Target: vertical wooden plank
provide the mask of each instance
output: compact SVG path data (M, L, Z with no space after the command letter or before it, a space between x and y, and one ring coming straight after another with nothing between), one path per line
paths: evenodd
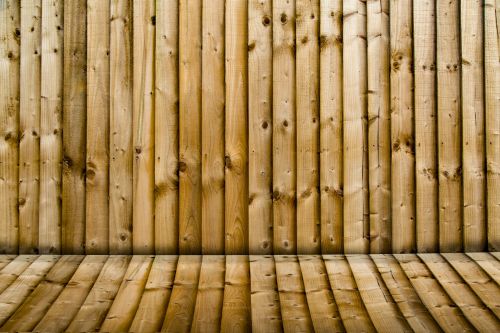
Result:
M436 88L436 1L415 1L413 5L414 73L415 94L414 98L415 108L415 118L416 186L416 239L418 252L437 252L439 240L438 220L439 212L437 170L437 131Z
M226 80L226 115L225 138L225 172L226 177L225 186L225 237L225 254L244 254L248 252L248 143L247 76L247 63L248 13L247 9L248 5L246 0L228 0L226 4L225 49L226 66L225 70Z
M202 5L201 0L181 0L179 6L179 95L180 99L179 110L179 234L179 254L197 254L201 253L201 141L201 87L202 61L201 57L202 35Z
M343 40L344 44L343 55L343 117L344 197L344 253L368 253L369 249L368 171L367 97L367 82L366 78L367 70L366 47L366 1L346 0L343 5Z
M87 7L87 120L86 180L86 254L103 254L108 253L109 245L108 202L109 174L109 122L110 60L109 56L110 50L109 38L110 34L110 0L87 0Z
M249 253L256 254L271 254L273 250L273 224L272 201L272 105L273 98L272 85L272 65L273 61L272 50L272 0L249 0L248 11L248 75L249 151L249 209L248 214L249 222Z
M132 94L132 5L130 0L112 0L110 6L111 21L110 26L110 53L109 57L110 65L109 93L110 117L110 134L109 185L109 246L110 254L132 254L132 209L133 167L132 134L133 109Z
M438 111L438 132L439 180L439 205L440 209L439 220L439 243L441 252L456 252L462 250L462 207L461 203L462 193L461 127L460 100L460 57L459 4L458 0L438 0L436 9L437 21L437 59Z
M23 89L20 89L20 116L19 131L20 135L19 150L19 253L38 253L38 210L39 200L40 144L39 140L40 126L40 63L41 33L41 4L39 0L23 2L20 9L21 13L21 33L22 37L20 48L20 80L23 84Z
M252 331L257 333L272 332L283 332L281 316L281 309L279 299L274 258L271 256L251 255L249 259L250 263L251 293L251 303Z
M487 233L486 226L485 152L484 94L483 47L483 2L479 0L462 1L460 11L461 49L462 77L461 75L462 110L463 124L462 131L463 139L462 143L463 157L463 230L464 251L485 251Z
M61 249L61 196L62 132L63 56L63 0L58 0L42 1L42 47L41 70L41 113L40 136L40 165L39 249L41 253L60 253Z
M225 282L225 257L222 255L204 255L202 261L196 301L191 329L191 332L220 332L220 329Z
M296 5L296 94L297 108L296 112L297 126L297 246L297 252L303 254L320 253L320 222L319 181L319 107L319 42L319 0L298 0Z
M6 0L0 4L0 80L4 85L0 92L0 220L0 253L18 253L18 248L18 182L18 158L19 104L20 46L20 1Z
M250 332L252 328L251 319L250 273L249 257L242 255L228 255L226 259L225 287L221 321L221 327L220 332Z
M488 0L484 0L484 57L486 128L486 154L487 176L487 209L488 251L500 251L500 225L498 222L500 218L500 111L500 78L498 74L500 70L500 40L499 42L500 28L499 20L500 14L500 1Z
M178 121L179 115L178 64L178 49L179 9L177 0L156 1L156 42L155 65L155 204L155 246L156 254L174 254L178 252L178 202Z
M411 252L416 249L415 220L415 161L414 138L413 74L412 21L412 0L401 1L391 0L391 21L390 26L391 46L391 123L392 163L391 168L392 186L392 251L396 253Z
M321 229L321 247L322 253L343 253L343 158L342 139L343 119L342 102L343 98L342 87L343 83L342 54L343 50L342 37L342 12L343 0L337 0L332 1L320 1L320 129L320 149Z
M133 248L134 254L149 254L154 253L154 113L154 57L155 23L155 2L151 0L133 1L133 139L135 152L133 170Z
M202 120L201 130L202 136L201 140L202 166L202 214L201 218L202 238L202 254L224 254L224 134L225 89L224 74L224 14L225 2L221 0L204 0L202 6L202 44Z
M272 9L273 41L273 167L273 245L275 254L289 254L296 253L296 211L295 207L296 199L296 154L295 79L295 1L279 0L273 0Z
M79 0L75 1L64 1L64 31L63 114L63 155L62 178L62 253L84 254L85 249L85 217L86 207L85 194L86 132L87 72L87 0Z
M391 247L391 147L390 98L390 47L389 0L381 1L367 1L367 31L368 103L368 138L369 172L370 246L370 253L391 253Z

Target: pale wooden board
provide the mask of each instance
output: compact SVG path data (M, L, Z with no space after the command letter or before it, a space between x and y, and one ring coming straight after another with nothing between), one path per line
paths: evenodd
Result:
M101 255L97 256L86 256L81 263L66 287L45 314L41 320L33 330L40 332L61 332L65 330L78 312L81 307L98 276L108 257L107 255Z
M299 261L302 274L307 301L314 329L317 332L343 332L345 331L336 302L335 302L328 278L328 275L323 261L320 255L299 255Z
M281 316L279 296L276 278L275 262L273 256L263 256L251 255L249 259L250 263L251 289L252 332L283 332Z
M482 269L486 271L495 282L500 286L500 262L493 256L489 253L466 253L466 255L473 259Z
M128 330L134 318L150 272L154 257L146 255L138 255L133 257L128 267L121 285L100 329L105 332L123 332Z
M375 328L372 323L360 296L357 286L345 256L341 255L323 255L323 258L330 282L331 288L345 328L347 332L375 332Z
M66 331L73 332L87 332L99 330L100 327L117 293L131 258L130 256L119 256L112 255L108 259L102 269L98 278L84 302L68 327Z
M401 312L414 332L441 332L440 328L418 296L404 272L395 258L391 255L370 255L376 265L378 270L394 301L398 306Z
M172 255L161 255L155 257L150 273L143 292L141 298L136 314L129 330L135 332L156 332L160 330L171 294L174 282L178 256Z
M239 255L226 256L225 284L224 293L224 297L221 322L221 332L251 332L251 316L250 281L249 260L248 256Z
M31 331L40 320L56 299L71 278L81 262L85 257L81 255L71 255L69 256L62 256L46 275L44 280L40 282L38 286L34 289L24 302L8 320L4 324L0 329L0 331L7 331L24 332Z
M416 255L412 254L398 254L393 256L395 256L419 297L432 315L436 321L445 332L450 332L465 331L472 332L476 330L472 326L458 307L442 288L439 283L432 275L432 274Z
M190 331L196 300L200 271L202 260L202 256L187 256L181 255L178 261L173 290L170 299L161 331L164 332L188 332Z
M312 332L314 331L306 296L305 290L300 267L297 256L291 255L275 255L277 281L282 315L283 327L285 332Z
M459 307L462 311L464 315L475 328L481 332L496 332L500 331L500 322L495 316L484 304L481 300L446 261L440 254L418 254L419 258L424 262L449 296Z
M16 258L18 257L15 255L0 255L0 270L2 269L6 266Z
M37 255L21 255L12 260L9 264L6 260L5 262L7 265L0 270L0 294L11 284L17 279L19 275L23 273L38 257Z
M221 255L214 256L210 255L204 255L202 261L195 307L192 324L191 332L220 332L220 327L224 294L225 262L225 256Z

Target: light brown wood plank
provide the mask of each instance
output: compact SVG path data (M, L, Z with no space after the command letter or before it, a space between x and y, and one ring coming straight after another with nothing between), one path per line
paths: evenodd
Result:
M195 307L191 329L191 332L219 332L220 328L224 293L225 265L225 256L221 255L214 256L212 255L204 255L202 261Z
M336 303L345 328L347 332L376 332L375 328L372 323L365 307L362 301L354 278L345 256L341 255L323 255L324 262L328 275L331 287L334 297Z
M276 277L275 263L273 256L250 255L249 259L251 283L251 300L252 332L283 332L281 316L279 296Z
M53 304L43 316L43 317L33 330L40 332L63 332L71 322L88 295L108 257L107 255L102 255L98 256L86 256L76 270L74 274Z
M299 261L302 274L309 309L314 329L317 332L343 332L345 331L339 311L334 299L327 273L323 260L320 255L299 255Z
M496 259L489 253L467 253L465 254L475 261L482 269L486 271L489 276L500 286L500 262Z
M1 255L0 256L0 270L4 268L6 266L16 258L18 257L15 255L7 255L3 254Z
M295 95L295 1L273 0L272 9L273 41L273 145L273 240L274 254L296 254L296 193L296 119L295 110L296 106Z
M196 302L198 285L202 260L202 256L180 256L178 261L173 290L170 299L163 324L161 332L190 332Z
M111 21L110 26L110 79L109 101L110 111L110 125L109 194L109 254L132 254L132 189L133 185L132 120L133 116L132 105L132 8L130 0L112 0L110 6Z
M153 257L145 255L135 255L131 260L117 294L100 328L104 332L124 332L129 330L139 305L151 268L153 261Z
M223 303L220 332L250 332L252 327L251 318L250 274L249 261L249 257L242 255L228 255L226 259L224 298Z
M133 321L129 329L132 332L158 332L161 327L173 287L178 257L173 255L156 256L153 263L136 313Z
M342 57L343 49L342 38L343 34L342 25L342 13L343 0L334 0L330 1L320 1L320 131L320 181L321 211L320 215L321 221L321 247L322 253L343 253L343 148L342 144L343 136L342 130L343 118L342 104L343 100L343 68Z
M19 253L38 253L38 223L39 217L38 210L39 202L40 148L39 140L40 126L40 107L41 99L40 95L41 73L40 49L41 45L41 0L24 1L20 7L21 23L20 31L22 36L20 48L20 81L23 85L23 89L20 89L19 144Z
M13 260L0 270L0 294L6 289L33 263L38 257L37 255L20 255Z
M273 93L272 88L273 80L272 73L273 55L272 0L250 0L248 6L248 113L249 129L248 133L249 169L249 209L248 213L249 227L249 253L256 254L271 254L273 250L272 175L273 170L272 163L272 113Z
M179 226L178 222L179 214L178 188L179 184L178 169L179 147L178 143L179 97L178 74L179 62L179 8L177 0L168 0L166 1L157 1L156 8L155 92L155 246L156 254L174 254L178 253Z
M96 281L84 302L68 327L65 331L72 332L83 332L98 331L108 312L121 284L131 257L129 256L123 256L111 255L104 265Z

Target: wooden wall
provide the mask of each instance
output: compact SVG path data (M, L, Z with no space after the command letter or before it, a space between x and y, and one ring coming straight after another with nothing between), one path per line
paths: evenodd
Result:
M231 254L354 253L500 251L500 87L499 38L500 0L367 0L0 0L0 253Z

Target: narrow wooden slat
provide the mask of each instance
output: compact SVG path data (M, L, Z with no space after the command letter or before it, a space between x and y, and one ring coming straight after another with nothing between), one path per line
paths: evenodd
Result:
M344 45L343 52L343 149L344 207L344 253L365 253L369 252L368 165L367 94L367 86L366 75L367 71L366 46L366 1L346 0L343 4L343 41Z
M438 219L439 215L437 168L437 144L436 71L436 1L413 1L414 78L415 127L416 179L416 239L418 252L437 252L439 241Z
M284 331L289 332L313 332L314 330L309 309L300 267L298 260L296 256L282 255L275 256L277 282L279 293L280 302L282 317Z
M390 0L391 16L390 30L391 42L391 120L392 164L391 168L392 186L391 190L392 204L392 249L393 253L413 252L416 248L415 221L415 152L413 90L413 57L412 38L413 34L412 27L412 0L402 1Z
M22 36L20 50L20 81L23 85L23 89L20 89L20 111L19 130L20 136L19 149L19 253L38 253L38 229L39 179L40 157L39 153L40 113L40 77L41 19L41 4L39 0L23 2L21 6L21 32Z
M484 70L485 80L486 140L487 191L487 209L488 251L500 251L500 226L498 222L500 218L500 114L498 110L500 107L500 78L498 74L500 70L500 43L499 39L500 29L500 1L490 0L484 0Z
M320 220L319 183L319 71L319 0L298 0L296 4L296 95L297 107L296 111L297 125L297 237L297 252L301 254L320 253Z
M342 132L343 116L342 106L343 96L343 85L342 80L343 76L342 59L343 48L342 39L342 14L343 0L334 0L332 1L320 1L320 131L320 166L321 212L321 247L322 253L343 253L343 153L342 144L343 136Z
M41 112L40 135L40 176L39 229L39 247L40 253L60 253L61 249L61 186L62 138L62 121L63 55L63 0L58 0L42 2L42 46L41 69Z
M109 254L132 254L132 235L133 165L132 138L132 122L133 116L132 93L132 5L130 0L111 0L110 7L111 20L110 25L110 50L109 59L110 63L109 94L110 117L109 176Z
M273 224L272 201L272 107L273 100L272 81L273 46L272 29L272 0L250 0L248 6L248 89L249 153L249 209L248 213L249 233L249 253L256 254L271 254L273 250Z
M24 332L31 331L40 320L64 288L73 275L84 256L80 255L63 256L52 268L47 274L45 278L31 293L24 302L10 318L0 328L1 331L14 332Z
M440 328L424 305L415 291L412 287L410 282L396 260L392 255L374 254L370 256L376 265L378 270L394 301L398 306L401 312L414 332L441 332Z
M432 315L443 331L448 332L474 332L475 330L464 316L462 312L443 289L437 280L433 278L432 274L425 265L419 259L415 254L395 254L395 256L419 297L428 310Z
M35 260L13 283L0 294L0 326L4 324L35 288L44 278L48 271L52 268L59 258L59 256L49 255L42 255Z
M220 332L250 332L252 327L251 322L251 313L250 278L249 257L241 255L231 255L226 257L225 287L221 321L221 327Z
M444 252L456 252L462 250L462 206L461 202L462 194L461 186L462 182L461 129L460 98L460 59L459 0L438 0L436 6L437 28L437 78L438 120L439 190L439 205L440 209L439 220L439 251Z
M249 259L250 263L251 291L251 299L252 331L260 333L263 332L283 332L278 289L276 277L275 263L272 256L251 255Z
M323 255L323 258L336 304L338 308L344 327L347 332L376 332L375 328L372 323L365 307L361 299L357 286L346 258L342 255Z
M197 294L191 330L191 332L219 332L220 328L224 293L225 261L225 257L221 255L214 256L210 255L204 255L202 261Z
M449 253L442 255L461 277L470 287L491 311L495 314L497 318L500 318L500 301L497 296L500 295L500 286L476 263L473 260L462 253Z
M498 260L500 261L500 252L490 252L490 254Z
M295 1L273 0L272 9L273 43L273 131L273 244L274 254L291 254L296 253L296 213L295 204L296 198L295 194L296 186L296 154L295 77Z
M18 136L19 128L20 60L20 1L4 0L0 7L0 81L3 87L0 91L0 216L0 253L18 253L18 230L18 180L19 172L18 167L19 157Z
M201 218L202 238L202 254L219 254L224 253L224 153L224 127L225 95L224 66L224 14L225 2L221 0L204 0L202 6L202 89L201 134L202 172L201 176L202 186L202 214Z
M327 272L321 256L299 255L299 261L302 274L308 304L314 329L317 332L344 332L345 330L341 320L338 308L333 297Z
M179 95L180 99L179 110L179 215L179 254L201 254L201 249L201 130L201 85L202 63L201 55L202 37L202 5L201 0L182 0L179 4Z
M87 0L82 0L64 1L64 65L63 79L64 83L63 90L63 155L62 178L62 253L84 254L85 249L85 195L86 131L87 69Z
M134 149L133 180L133 254L154 254L154 117L155 113L154 106L154 51L155 29L155 2L151 0L133 1L133 139Z
M489 276L498 284L500 285L500 262L496 259L490 254L486 253L467 253L467 255L477 263L482 269L486 271Z
M172 292L161 331L164 332L189 332L191 327L195 306L199 279L202 260L202 256L180 256L178 263Z
M6 266L16 258L18 257L15 255L7 255L3 254L1 255L0 256L0 270L4 268Z
M247 0L227 0L226 5L225 36L225 50L226 104L225 149L225 200L226 204L225 209L225 254L248 254L248 144L247 139L248 135L248 99L247 65L248 12L248 5Z
M158 332L161 328L162 323L172 291L178 257L171 255L165 256L156 256L153 263L136 313L133 321L129 329L132 332Z
M65 330L79 310L86 298L108 257L105 254L101 256L86 256L78 267L68 284L45 314L41 320L34 329L34 331L43 332L61 332Z
M441 255L437 254L418 254L419 258L423 261L441 285L448 295L458 306L462 311L464 315L475 328L481 332L492 332L500 330L500 322L494 315L482 302L465 282L460 277Z
M109 209L108 205L109 187L109 122L110 60L109 56L110 50L110 0L87 0L87 7L87 128L86 171L86 231L85 238L86 244L85 248L87 254L107 254L109 249Z
M370 253L391 253L391 149L390 84L390 47L389 0L381 1L367 1L367 47L368 111L368 144L369 166L369 183L370 199L369 203L370 215Z
M462 1L460 11L461 55L462 69L461 74L462 112L463 122L462 126L463 182L463 233L464 251L482 251L486 249L487 232L486 227L486 206L485 143L484 83L483 36L483 0Z
M349 263L361 297L374 326L380 332L411 332L413 331L395 303L375 265L368 255L348 255L347 259Z
M178 143L179 93L178 78L179 8L177 0L156 1L156 3L155 88L155 246L156 254L176 254L178 250L178 216L178 186L179 182L178 173L178 160L179 148Z
M69 332L85 332L98 331L108 312L121 284L131 257L129 256L117 256L113 255L108 258L101 271L98 278L81 307L66 330Z
M20 255L13 260L0 270L0 294L16 280L38 257L37 255Z
M131 260L117 294L100 328L104 332L125 332L129 330L139 305L151 268L153 261L153 256L144 255L133 256Z

